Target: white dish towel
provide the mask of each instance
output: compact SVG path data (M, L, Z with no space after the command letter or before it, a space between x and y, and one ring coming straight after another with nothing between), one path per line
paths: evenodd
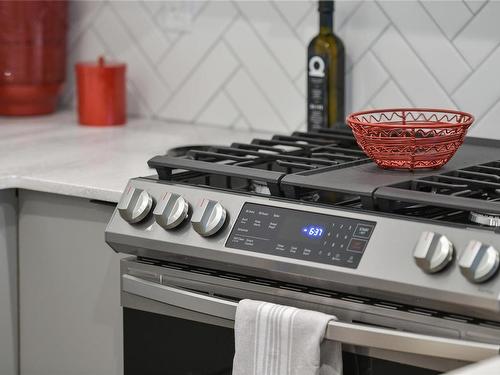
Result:
M235 322L235 354L233 366L233 375L342 375L342 355L341 344L330 340L323 340L328 322L337 318L319 312L299 309L291 307L250 300L242 300L238 305Z

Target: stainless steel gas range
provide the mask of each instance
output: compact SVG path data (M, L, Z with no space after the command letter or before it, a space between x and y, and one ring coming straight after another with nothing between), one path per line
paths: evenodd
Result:
M444 169L413 172L381 170L362 154L348 130L323 130L312 133L296 132L288 136L277 135L269 139L254 139L251 143L185 148L152 158L149 163L158 175L130 180L106 230L106 240L115 251L134 255L122 261L122 304L124 308L125 374L230 374L234 350L232 326L238 299L250 298L327 312L336 315L340 321L330 323L326 338L343 342L345 375L434 374L460 368L463 374L485 374L487 365L500 374L500 277L498 273L500 254L500 142L469 138ZM494 358L471 369L465 365Z

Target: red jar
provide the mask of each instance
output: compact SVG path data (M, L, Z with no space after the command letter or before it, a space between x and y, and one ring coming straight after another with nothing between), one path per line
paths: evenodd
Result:
M81 125L99 126L116 125L124 125L126 122L126 66L124 63L112 62L107 62L102 56L95 62L80 62L75 65L76 80L77 86L78 118Z
M65 79L66 63L67 1L52 0L22 1L0 0L0 115L36 115L50 113L55 110L58 97Z

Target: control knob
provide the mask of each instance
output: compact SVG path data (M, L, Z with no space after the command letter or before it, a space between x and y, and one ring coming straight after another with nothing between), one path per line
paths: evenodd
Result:
M434 232L424 231L420 237L415 247L413 255L416 263L425 273L436 273L443 269L450 263L453 258L454 250L453 245L446 236Z
M187 218L189 209L189 204L181 195L173 193L167 193L157 204L153 212L154 218L159 225L165 229L172 229L178 226Z
M490 245L484 244L478 241L472 240L474 241L470 241L459 261L459 266L462 273L470 282L479 283L486 281L494 275L498 269L500 257L499 251Z
M125 192L117 206L117 208L122 218L131 224L140 222L142 220L147 216L151 209L153 204L153 199L150 194L146 191L142 189L129 187Z
M200 206L195 210L191 219L192 226L196 232L205 237L210 236L218 232L222 227L225 222L227 214L225 208L217 201L205 199Z

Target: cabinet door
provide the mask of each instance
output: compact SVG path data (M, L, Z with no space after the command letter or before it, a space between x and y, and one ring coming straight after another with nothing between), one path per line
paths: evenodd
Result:
M122 314L120 306L119 256L104 243L104 231L114 206L94 203L84 199L21 190L19 194L19 260L20 316L20 367L22 375L102 375L122 373Z
M17 271L17 216L16 209L17 199L14 190L5 190L0 192L0 375L16 375L18 372L18 308Z

